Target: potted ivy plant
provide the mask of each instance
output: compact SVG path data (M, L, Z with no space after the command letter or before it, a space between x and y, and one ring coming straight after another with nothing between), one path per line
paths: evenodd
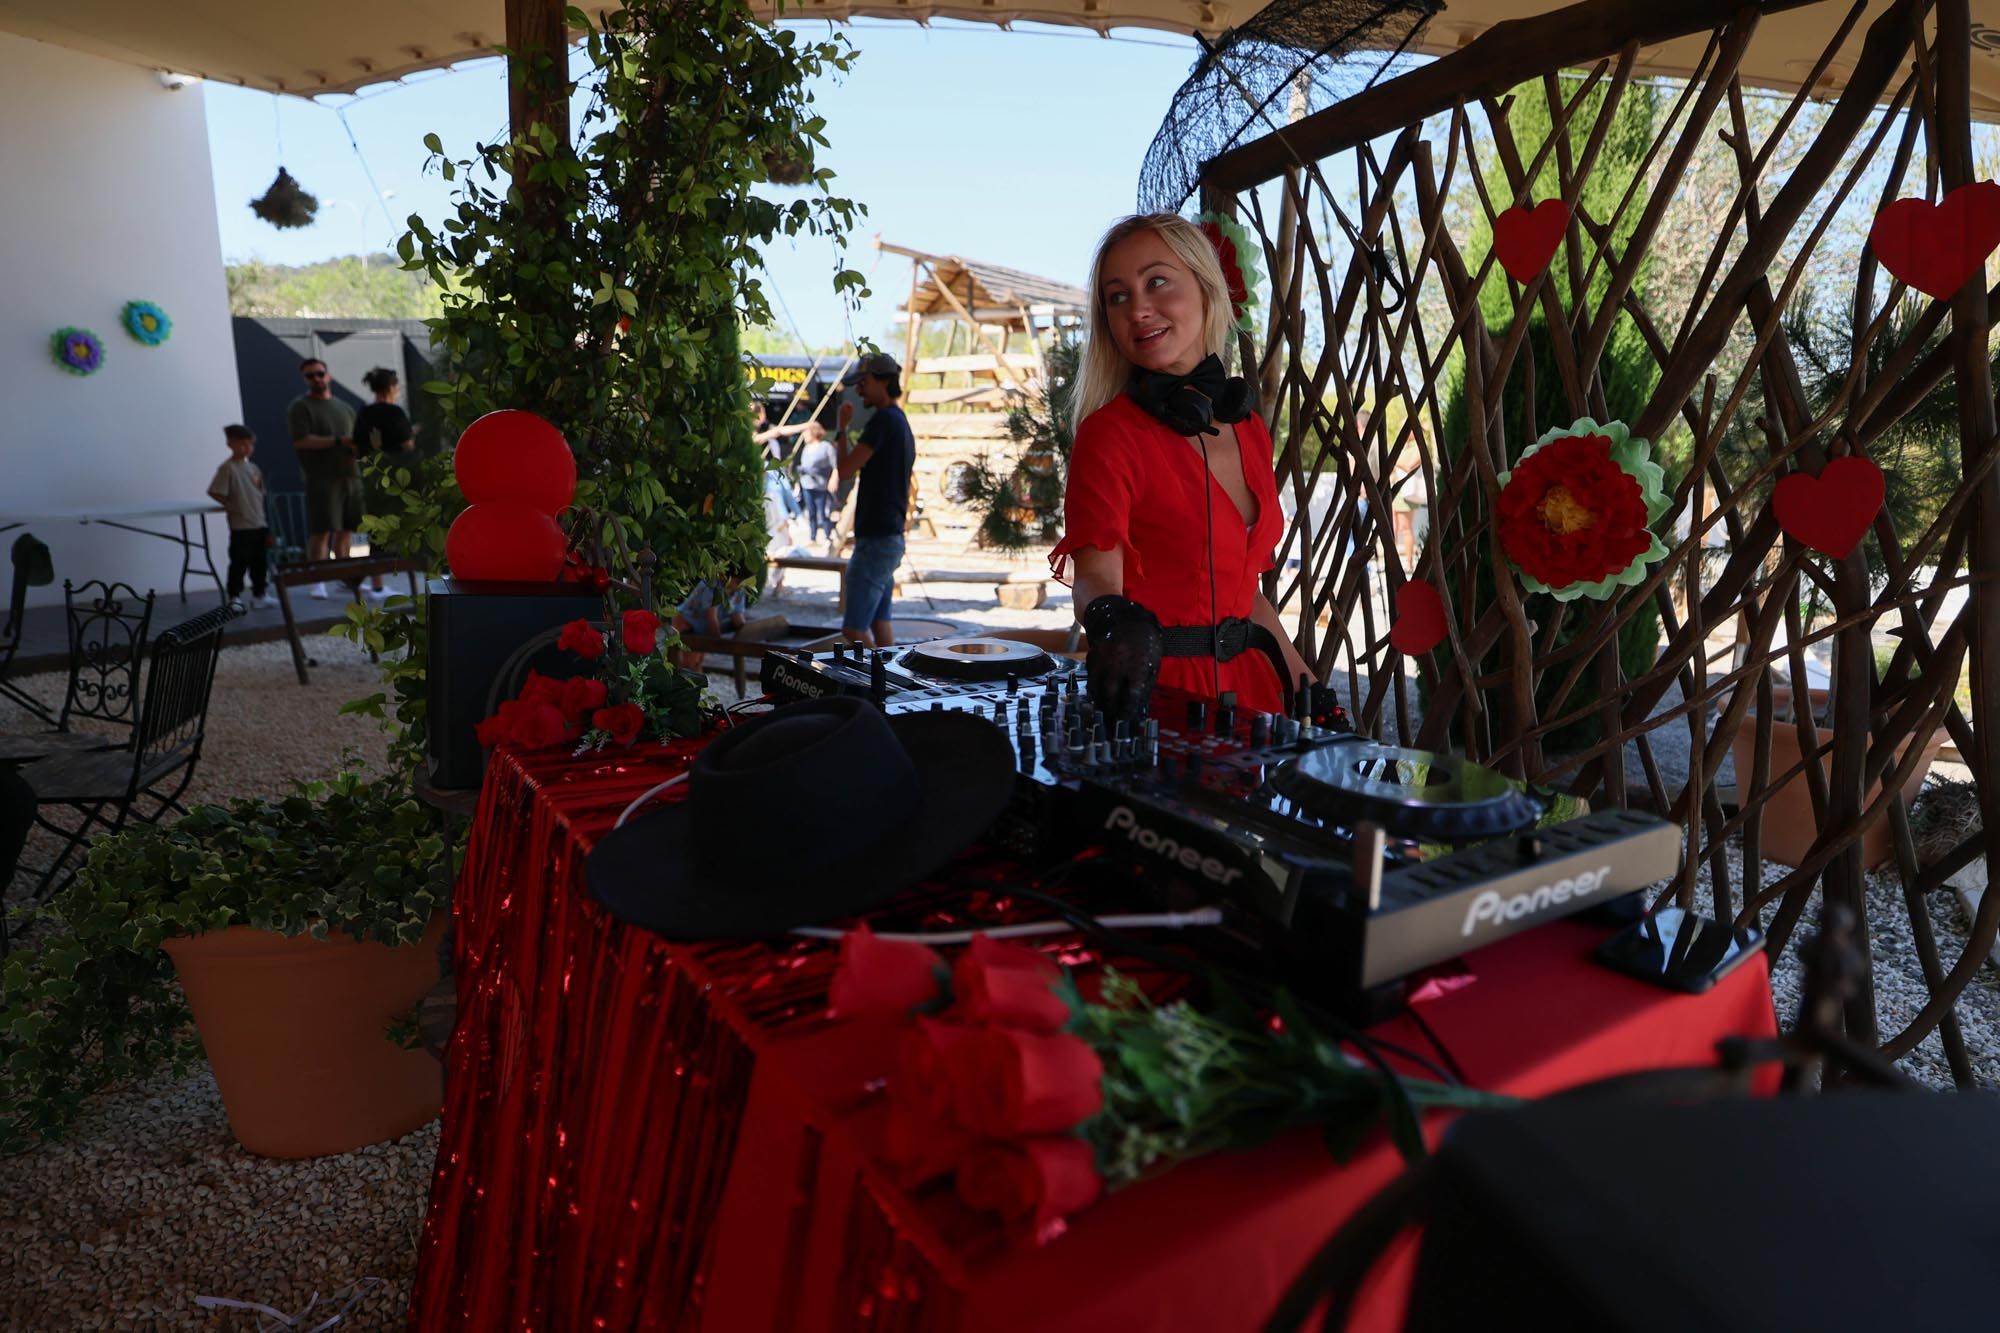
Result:
M61 1134L87 1095L112 1082L138 1078L207 1054L234 1134L249 1151L274 1157L316 1157L402 1136L434 1117L441 1103L442 1072L435 1058L392 1035L439 976L438 945L446 924L445 846L436 818L396 782L344 775L322 784L298 784L288 797L198 807L172 825L133 827L94 842L84 872L41 914L48 926L0 970L0 1152Z

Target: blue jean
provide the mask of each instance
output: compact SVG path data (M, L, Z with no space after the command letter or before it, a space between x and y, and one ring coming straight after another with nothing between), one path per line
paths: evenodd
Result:
M905 550L904 536L856 537L845 575L845 608L842 627L849 630L861 630L890 619L895 576Z
M810 538L817 540L823 530L829 538L835 530L831 515L831 492L823 488L817 489L806 488L801 491L806 517L808 521Z

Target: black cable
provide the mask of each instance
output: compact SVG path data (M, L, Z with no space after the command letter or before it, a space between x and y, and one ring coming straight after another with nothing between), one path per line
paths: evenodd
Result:
M1419 1005L1409 1004L1406 1009L1409 1016L1450 1070L1453 1081L1462 1085L1466 1082L1464 1072L1449 1048L1421 1014Z
M1216 485L1206 445L1206 433L1198 431L1193 438L1201 452L1204 468L1204 492L1207 538L1206 552L1210 598L1211 679L1213 695L1219 707L1221 693L1219 685L1219 627L1214 550L1213 493Z

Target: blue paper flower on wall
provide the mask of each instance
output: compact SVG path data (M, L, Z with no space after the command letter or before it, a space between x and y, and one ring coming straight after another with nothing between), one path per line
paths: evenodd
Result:
M126 304L122 313L122 321L128 333L137 341L148 346L159 346L171 335L172 321L160 306L148 301L131 301Z
M105 348L100 338L89 330L71 327L56 330L51 339L53 355L58 365L76 375L90 375L100 369L105 358Z

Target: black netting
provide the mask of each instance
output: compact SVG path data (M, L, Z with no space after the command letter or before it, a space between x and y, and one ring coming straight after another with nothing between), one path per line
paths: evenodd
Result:
M1197 191L1204 163L1236 145L1254 140L1300 115L1322 110L1376 80L1435 12L1445 8L1441 0L1277 0L1252 18L1208 45L1177 92L1145 158L1138 188L1139 211L1177 212Z

